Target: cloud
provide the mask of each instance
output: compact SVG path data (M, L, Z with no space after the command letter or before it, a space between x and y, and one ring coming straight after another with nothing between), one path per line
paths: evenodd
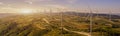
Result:
M78 0L65 0L69 3L74 3Z
M54 5L45 5L52 8L54 7L55 8L65 8L63 9L68 8L68 7L62 5L58 5L54 4L56 5L52 4Z
M0 5L3 5L3 2L0 2Z
M25 0L24 2L28 4L32 4L38 2L51 2L49 1L55 2L52 0Z
M28 1L34 2L41 1L54 1L52 0L25 0Z
M24 1L29 4L33 4L33 2L29 1Z

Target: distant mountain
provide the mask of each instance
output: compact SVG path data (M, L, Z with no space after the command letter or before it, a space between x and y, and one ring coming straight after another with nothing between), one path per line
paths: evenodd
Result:
M92 14L94 18L96 16L101 16L109 18L110 15L111 15L111 18L114 19L119 19L120 18L120 14L107 14L98 13L94 13ZM85 17L92 15L89 13L85 13L73 12L65 12L63 14L72 15L83 16L87 16Z
M10 16L15 15L12 13L0 13L0 18Z
M119 15L120 17L120 13L115 13L115 15Z
M90 16L90 13L86 13L74 12L64 12L63 14L67 15L71 15L82 16L87 16L85 17ZM103 13L105 14L101 13L93 13L93 16L101 16L109 18L110 14L107 14ZM0 18L10 16L15 15L15 13L0 13ZM119 19L120 18L120 14L118 13L114 14L111 14L112 19ZM51 13L54 14L60 14L58 13ZM48 14L50 13L45 13ZM37 14L39 14L38 12Z

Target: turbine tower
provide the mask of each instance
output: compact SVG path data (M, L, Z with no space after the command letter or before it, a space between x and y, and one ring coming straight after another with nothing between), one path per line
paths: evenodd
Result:
M109 13L109 19L111 22L112 18L112 12L110 8Z

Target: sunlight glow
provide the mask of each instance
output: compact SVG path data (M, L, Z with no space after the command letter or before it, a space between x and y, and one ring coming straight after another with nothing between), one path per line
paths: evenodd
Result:
M32 13L34 11L31 9L21 9L21 11L20 9L21 13Z

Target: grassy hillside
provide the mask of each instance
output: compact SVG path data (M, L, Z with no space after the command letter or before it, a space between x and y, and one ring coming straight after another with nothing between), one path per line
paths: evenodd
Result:
M2 18L0 20L0 36L88 36L87 34L89 34L90 30L90 19L89 19L86 17L73 15L63 14L64 15L58 14L50 14L52 15L46 14L29 14L27 15L18 15ZM91 19L93 19L92 23L93 21L92 28L92 36L97 36L95 35L100 36L120 36L120 30L119 32L120 28L120 25L119 27L120 23L120 19L115 19L109 20L106 18L102 16L98 17L94 17ZM84 32L85 34L84 34L80 32Z

